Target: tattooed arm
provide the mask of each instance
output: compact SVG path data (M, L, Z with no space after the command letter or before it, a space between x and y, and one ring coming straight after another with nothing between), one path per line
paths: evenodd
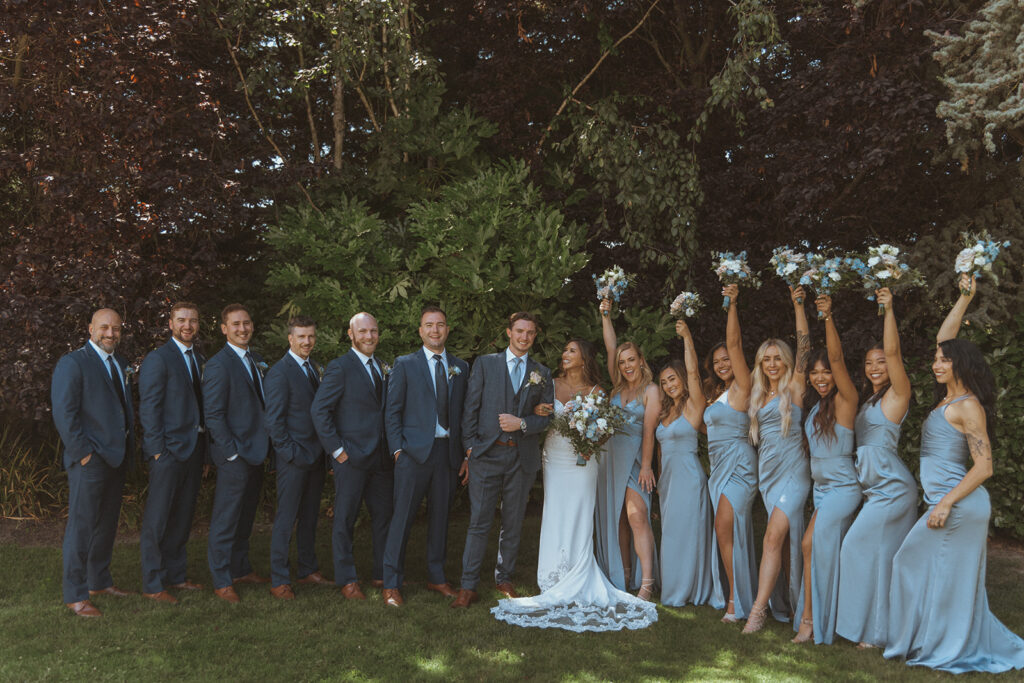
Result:
M993 468L992 453L986 425L986 415L980 403L973 396L969 399L950 406L946 409L946 417L953 427L965 434L973 464L961 481L936 504L929 514L927 525L931 528L940 528L944 526L954 505L972 492L992 475Z
M809 328L803 302L806 296L802 286L795 288L790 288L791 298L793 303L796 323L796 336L797 344L795 360L795 365L789 387L790 394L794 403L798 405L802 405L806 381L807 367L810 355L810 343Z

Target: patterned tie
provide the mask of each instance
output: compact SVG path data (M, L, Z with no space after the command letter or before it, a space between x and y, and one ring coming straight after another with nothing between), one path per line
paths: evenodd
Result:
M438 422L443 429L448 430L449 426L448 384L442 359L439 354L434 354L433 359L435 362L435 387L437 412Z
M381 405L382 395L382 379L373 362L372 358L367 360L367 363L372 377L373 385L374 383L375 394L378 405Z
M193 350L191 348L185 351L188 360L192 382L193 390L197 402L200 418L200 426L205 427L205 418L202 395L200 373Z
M514 364L512 374L513 388L515 393L518 393L522 382L523 376L522 363L523 363L522 359L518 357L514 359Z
M304 362L303 366L306 375L315 393L318 389L319 385L319 380L316 373L311 366L310 362L308 360Z
M256 393L260 401L261 405L265 408L265 402L259 373L251 353L246 351L245 357L247 362Z
M114 363L113 357L108 355L107 359L108 367L113 385L120 402L123 411L125 430L128 431L130 425L127 401L121 376Z

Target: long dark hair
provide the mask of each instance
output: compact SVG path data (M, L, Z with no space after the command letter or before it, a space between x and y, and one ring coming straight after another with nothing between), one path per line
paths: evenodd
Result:
M860 398L865 405L875 405L884 395L891 385L891 381L887 381L883 386L876 391L873 390L873 386L869 378L864 375ZM884 344L881 342L876 342L865 351L865 362L867 354L878 349L884 352Z
M585 339L579 338L571 338L566 343L563 350L573 343L577 344L583 363L583 369L584 379L593 386L600 385L600 369L596 357L596 351L594 345ZM555 377L561 377L566 373L560 362L553 375Z
M816 389L811 385L811 373L819 362L831 372L831 368L828 357L827 350L823 348L816 348L811 351L807 368L807 379L808 387L804 392L803 410L805 416L809 414L815 404L819 404L819 409L813 420L813 433L824 437L825 442L831 443L836 440L835 426L836 422L836 400L837 389L834 385L830 392L823 397L818 394Z
M685 404L689 397L687 381L687 372L684 362L677 358L672 358L665 363L656 375L656 380L658 384L662 403L659 419L665 419L671 412L674 402L660 387L660 376L663 371L667 369L671 369L675 371L682 385L683 394L680 400Z
M938 345L944 355L952 360L952 370L954 378L963 384L966 389L977 398L984 410L986 417L986 428L990 443L993 448L996 446L995 431L996 416L995 411L996 390L994 377L980 349L971 341L955 338L940 342ZM935 402L934 409L947 394L947 388L936 381L934 392Z
M703 380L703 390L709 404L713 402L725 391L726 385L725 381L720 378L714 370L714 356L718 349L727 348L725 341L720 341L711 347L705 357L703 364L705 372L705 377Z

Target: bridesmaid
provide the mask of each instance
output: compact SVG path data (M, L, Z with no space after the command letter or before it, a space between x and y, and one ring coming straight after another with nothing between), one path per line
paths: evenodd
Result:
M749 408L751 441L758 447L759 487L768 516L758 577L758 591L743 633L752 633L763 629L770 603L773 616L780 621L788 621L798 600L802 572L801 543L804 532L804 508L811 484L809 467L803 444L801 412L810 346L808 327L803 304L804 292L802 286L790 290L796 320L797 358L795 362L789 346L782 340L770 339L763 342L756 353ZM778 582L788 538L788 576L784 582Z
M709 488L711 500L715 509L714 528L717 545L713 549L712 567L715 596L728 597L726 613L722 618L722 622L733 623L747 617L753 603L757 573L752 518L752 506L757 490L757 454L749 440L750 421L748 416L751 376L744 357L737 309L738 285L728 285L721 292L731 300L727 321L726 341L712 348L705 363L704 392L709 402L704 418L707 431L710 466Z
M641 579L638 597L650 600L655 582L655 542L650 520L650 503L655 481L652 465L656 430L660 410L659 391L653 380L653 375L639 348L631 342L618 343L610 317L611 301L606 299L600 303L603 332L612 384L611 401L629 413L632 421L609 439L606 456L600 460L595 526L597 539L596 552L599 563L612 583L623 591L633 587L632 562L634 552L639 561Z
M864 368L871 392L857 416L855 426L857 448L856 461L858 480L864 492L865 502L843 541L840 559L838 608L835 631L839 635L858 644L859 649L885 646L889 619L889 592L893 557L917 518L917 485L909 470L897 454L900 428L909 408L911 397L911 383L904 367L890 289L884 288L876 291L877 302L885 307L883 343L867 351Z
M832 318L831 299L828 295L816 298L817 309L824 315L827 351L816 350L810 355L808 379L811 390L805 391L804 408L806 415L804 428L809 448L815 512L812 516L802 542L803 566L803 590L797 612L802 614L793 643L809 642L831 644L834 638L840 575L840 550L843 539L853 520L862 498L854 463L854 424L858 401L857 391L846 367L839 336Z
M659 374L662 407L656 433L661 453L660 463L659 494L662 525L660 564L661 603L668 606L700 605L708 603L712 597L713 583L711 575L712 523L706 475L698 457L698 432L705 403L692 336L685 320L676 322L676 332L683 338L685 365L677 359L670 360ZM716 608L724 607L724 601L720 601Z
M995 428L995 381L979 349L972 342L956 339L963 315L975 292L975 282L964 274L960 282L962 294L937 333L938 346L932 368L936 379L935 406L923 424L920 457L920 476L928 511L917 521L895 556L890 594L890 618L886 658L905 657L906 663L957 673L971 671L998 672L1024 668L1024 642L1003 625L989 610L985 579L988 525L991 511L989 496L982 483L992 475L992 450Z

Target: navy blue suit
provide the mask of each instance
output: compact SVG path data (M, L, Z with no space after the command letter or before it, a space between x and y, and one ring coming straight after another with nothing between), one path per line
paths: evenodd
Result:
M101 590L114 585L109 569L121 505L125 471L134 455L134 416L130 386L122 384L126 404L123 408L114 383L127 376L125 358L115 355L114 360L121 372L121 377L111 377L108 368L89 342L83 347L61 357L54 371L51 387L52 415L63 445L63 464L68 473L69 491L68 518L63 545L63 594L65 604L89 599L89 590ZM91 458L85 466L80 462L90 454Z
M449 438L435 438L438 417L433 375L423 349L419 348L411 354L398 358L390 375L385 412L385 425L389 452L402 451L395 463L394 507L384 557L384 588L399 589L404 579L405 552L409 533L420 503L426 495L428 522L427 557L428 583L446 584L444 572L447 540L448 512L458 470L463 459L461 430L462 410L469 370L466 362L448 353L446 358L449 369L448 383Z
M173 339L145 356L139 374L139 414L143 432L143 452L149 467L149 484L140 537L143 592L152 594L186 581L187 563L186 547L190 531L205 458L206 437L201 419L201 408L193 386L193 380L185 358ZM204 360L193 346L197 371L202 367Z
M384 428L384 407L387 390L387 377L378 363L377 368L382 384L380 402L369 373L356 353L352 350L329 364L312 406L312 418L321 443L330 459L334 474L335 500L332 539L335 581L340 587L358 581L353 555L353 531L360 507L364 499L371 518L373 546L373 580L382 580L384 551L393 503L393 460L387 450ZM348 458L340 463L332 456L340 447Z
M227 345L208 361L203 371L202 387L211 458L217 467L217 479L208 540L208 559L215 590L232 585L232 580L253 572L248 555L250 537L258 503L263 474L263 463L270 450L269 441L264 424L264 408L249 370L231 346ZM262 364L262 359L253 353L254 362Z
M276 457L277 504L271 539L271 580L274 587L290 583L289 552L292 530L295 529L299 579L303 578L319 570L315 549L316 528L325 473L323 454L310 414L310 409L315 393L314 385L291 353L286 353L267 373L264 384L266 403L265 419ZM314 377L318 376L319 366L310 359L310 364Z

